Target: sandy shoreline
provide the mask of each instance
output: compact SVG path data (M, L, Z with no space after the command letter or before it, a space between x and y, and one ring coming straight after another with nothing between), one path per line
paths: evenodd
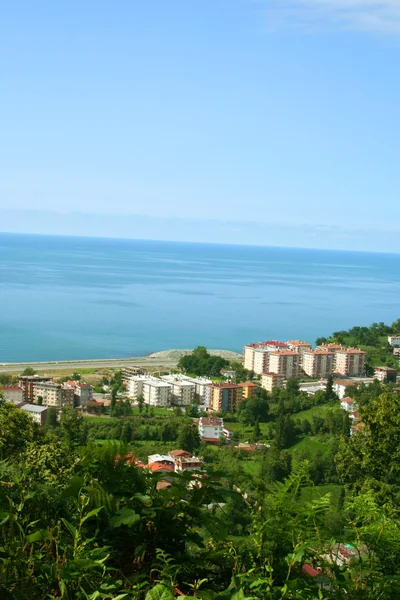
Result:
M40 361L0 363L0 372L6 372L21 371L28 367L32 367L36 370L64 370L67 368L75 369L116 368L134 366L141 367L165 367L172 368L176 367L180 357L191 352L191 350L172 349L154 353L146 356L126 358L93 359L55 361ZM227 350L209 350L210 353L222 356L230 360L240 360L241 356L237 353Z

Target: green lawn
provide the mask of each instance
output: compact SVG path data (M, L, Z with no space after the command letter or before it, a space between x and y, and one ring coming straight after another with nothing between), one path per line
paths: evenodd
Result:
M333 505L337 506L343 489L344 489L342 485L336 484L324 484L316 486L306 486L301 489L301 495L303 499L310 501L317 499L329 493L331 494L331 499Z
M297 420L297 419L301 421L307 419L311 421L314 416L322 417L326 417L329 411L336 410L340 409L340 402L334 402L332 403L326 404L313 407L307 410L301 411L292 415L292 419Z
M291 453L294 460L298 459L300 454L306 452L310 457L314 456L319 450L323 454L327 454L329 452L331 445L335 438L331 436L327 435L319 435L315 436L308 436L301 439L289 449L290 454Z

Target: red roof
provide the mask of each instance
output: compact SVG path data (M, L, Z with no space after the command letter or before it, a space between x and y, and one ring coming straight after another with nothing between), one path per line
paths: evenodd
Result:
M219 444L219 442L220 440L216 438L201 438L201 441L205 443L215 444Z
M353 399L349 397L345 397L347 398L343 398L342 401L343 402L344 402L348 404L352 403L353 401Z
M174 450L167 453L173 458L174 458L186 456L190 456L192 455L188 452L183 450Z
M0 390L5 391L21 391L22 393L23 389L21 387L17 386L9 386L5 385L7 386L2 386L1 385Z
M215 426L213 427L219 426L223 426L223 421L221 418L205 417L201 417L200 420L200 424L204 426Z
M246 381L248 382L245 382L238 384L240 387L256 387L258 386L254 383L250 381Z
M321 573L311 565L307 563L305 563L302 567L302 569L303 573L311 577L315 577L319 575Z
M286 347L288 347L286 343L274 340L270 340L268 341L256 343L251 343L244 347L246 347L259 348L267 346Z
M174 472L174 468L170 465L164 464L160 462L155 462L150 465L148 465L148 467L154 474L154 472L165 471Z

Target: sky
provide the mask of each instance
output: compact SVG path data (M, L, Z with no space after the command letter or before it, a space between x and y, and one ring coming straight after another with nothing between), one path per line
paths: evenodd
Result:
M0 231L120 237L400 252L400 75L400 0L131 0L14 1L1 4L0 13Z

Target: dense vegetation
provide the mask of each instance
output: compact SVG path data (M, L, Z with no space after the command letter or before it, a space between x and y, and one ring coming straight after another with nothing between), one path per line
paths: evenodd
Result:
M388 343L387 336L400 333L400 318L390 325L383 323L374 323L369 327L363 327L357 326L347 330L335 332L328 338L322 337L316 340L317 345L328 343L337 343L347 347L358 347L367 352L367 374L372 376L375 366L385 365L397 368L399 363L398 361L399 357L393 355L393 349Z
M219 376L222 368L226 368L229 364L229 361L219 356L210 355L204 346L199 346L194 349L192 353L182 357L178 364L179 368L186 372L199 376Z
M195 486L191 475L170 475L171 487L157 492L156 483L163 477L125 463L122 458L128 451L143 459L145 454L184 445L196 452L199 444L191 419L177 411L163 414L135 413L118 418L81 418L75 409L66 408L58 425L53 418L42 431L22 410L0 401L0 599L35 600L40 598L169 600L185 597L212 599L304 599L325 598L396 599L400 593L400 521L397 509L400 498L400 397L388 386L375 385L354 390L365 430L350 437L348 418L330 393L305 399L294 382L272 396L261 392L241 406L238 413L223 416L239 440L253 435L268 445L251 454L222 442L219 447L200 447L208 476ZM350 564L338 565L332 557L335 541L356 547L356 557ZM305 562L323 569L320 577L308 577L301 569Z

